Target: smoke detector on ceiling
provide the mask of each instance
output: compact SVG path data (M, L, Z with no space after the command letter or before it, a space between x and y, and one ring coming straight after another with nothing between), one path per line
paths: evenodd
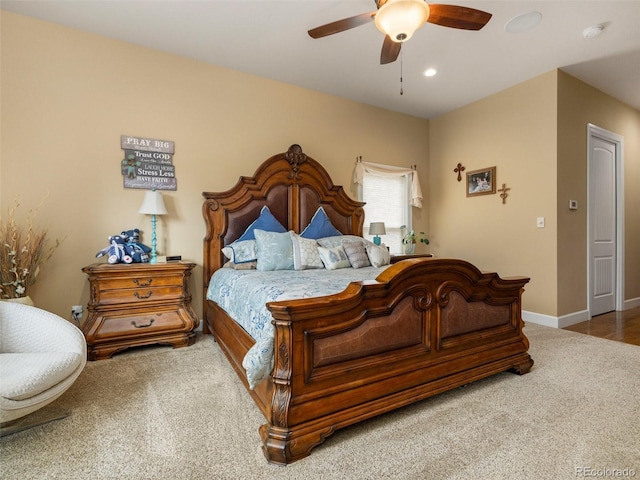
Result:
M583 37L586 38L592 38L598 36L602 33L604 29L604 25L600 24L596 25L593 25L586 28L583 32Z

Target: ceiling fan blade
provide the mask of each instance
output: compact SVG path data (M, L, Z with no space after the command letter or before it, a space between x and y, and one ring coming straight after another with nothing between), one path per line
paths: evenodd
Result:
M372 21L377 11L365 13L340 20L314 28L308 31L308 34L315 39L320 38L354 28L363 25Z
M380 59L380 64L387 64L395 62L400 52L402 44L397 42L392 41L390 37L386 34L383 44Z
M479 30L485 26L491 18L493 14L471 8L453 5L439 4L429 4L430 12L427 22L447 27L468 30Z

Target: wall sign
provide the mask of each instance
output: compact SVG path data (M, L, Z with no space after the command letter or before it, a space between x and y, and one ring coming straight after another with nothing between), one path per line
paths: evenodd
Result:
M171 141L121 135L121 148L126 152L121 164L121 170L125 188L168 190L177 190L177 182L175 174L175 168L173 164L174 142Z

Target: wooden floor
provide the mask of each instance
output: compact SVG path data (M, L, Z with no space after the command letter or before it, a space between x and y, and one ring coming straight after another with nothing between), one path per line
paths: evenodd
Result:
M564 329L577 332L621 342L640 346L640 308L634 308L629 310L609 313L593 317L591 320L570 326Z

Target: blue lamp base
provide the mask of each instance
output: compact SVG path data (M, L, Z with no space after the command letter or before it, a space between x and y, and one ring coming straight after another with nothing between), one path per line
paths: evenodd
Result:
M152 232L151 253L149 263L153 264L157 263L157 252L156 248L157 244L156 229L156 216L154 213L151 218Z
M377 235L373 237L373 240L374 244L379 246L380 244L381 246L381 237Z

